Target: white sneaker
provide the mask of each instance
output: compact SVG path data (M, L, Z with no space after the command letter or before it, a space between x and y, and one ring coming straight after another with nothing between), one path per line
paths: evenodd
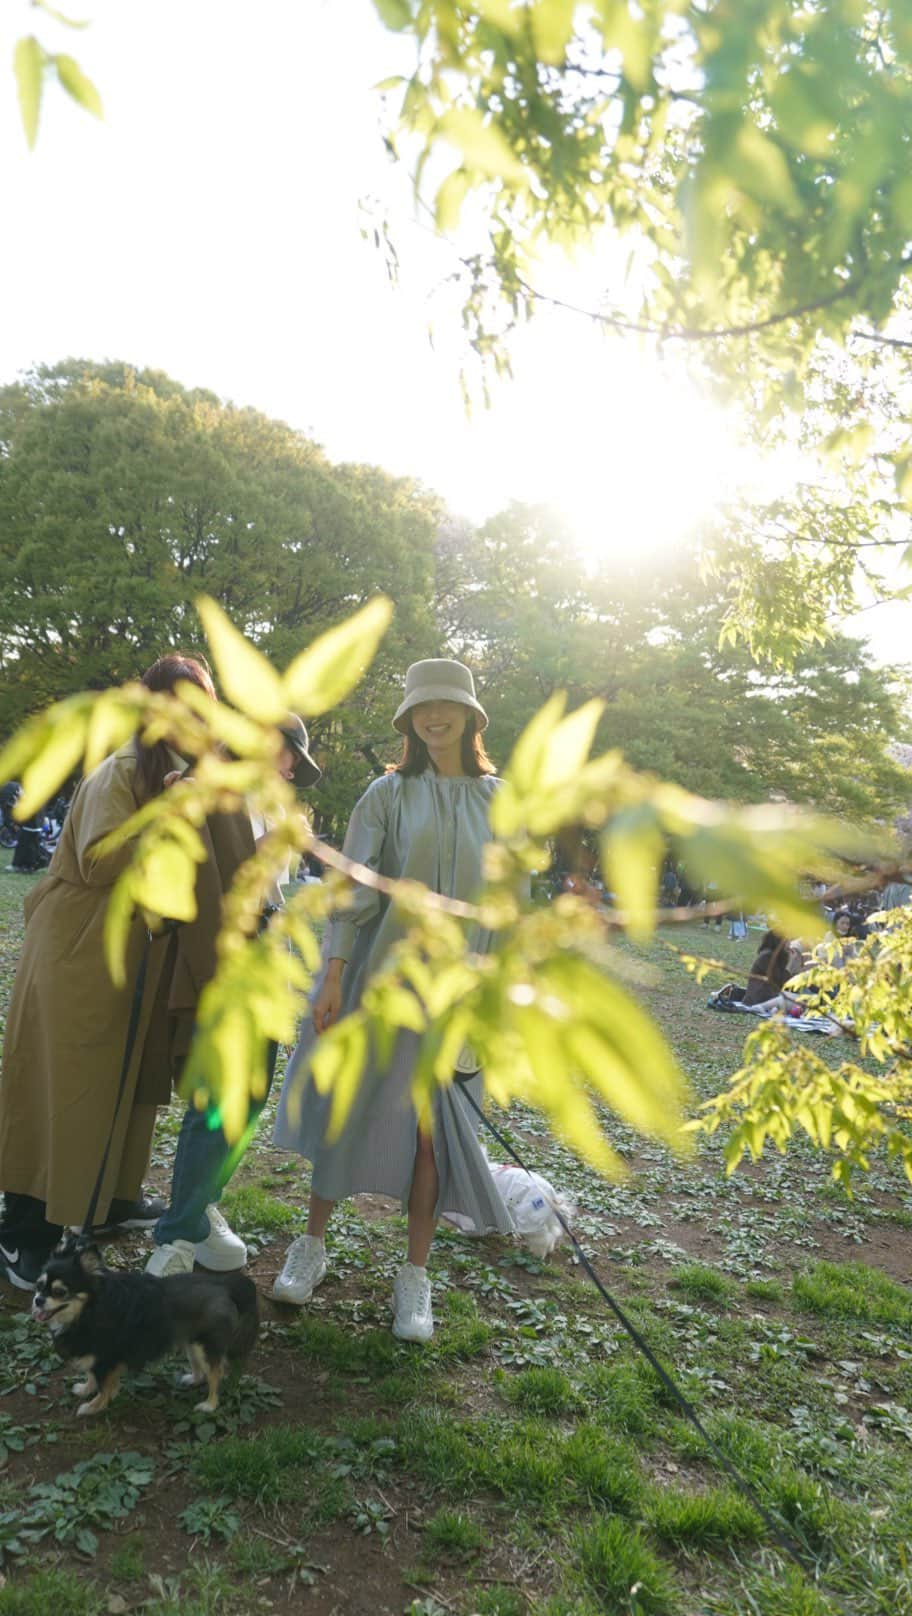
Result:
M426 1269L406 1262L399 1270L394 1283L393 1302L395 1314L392 1332L396 1338L406 1341L427 1342L432 1338L434 1328L431 1299L431 1288Z
M324 1242L319 1238L306 1234L293 1241L287 1252L284 1266L274 1283L271 1295L277 1300L298 1305L306 1304L316 1287L325 1277L327 1266Z
M192 1273L194 1266L194 1244L184 1240L177 1240L171 1243L155 1246L145 1268L145 1272L156 1277Z
M247 1261L247 1248L242 1239L233 1232L217 1206L211 1203L205 1210L209 1225L209 1236L195 1245L195 1261L208 1270L221 1273L238 1270L244 1267Z

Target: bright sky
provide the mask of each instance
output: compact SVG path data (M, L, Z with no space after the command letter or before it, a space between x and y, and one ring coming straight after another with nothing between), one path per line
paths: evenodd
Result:
M658 557L725 492L757 473L749 453L737 450L730 423L692 388L672 361L663 368L631 340L604 339L592 325L568 314L542 314L515 344L515 382L497 387L494 409L465 418L458 383L461 353L456 296L442 284L453 267L452 251L413 223L407 175L389 165L379 137L380 103L371 86L411 61L404 43L381 27L368 0L185 0L60 0L64 11L93 19L84 33L61 28L22 0L6 0L0 32L0 61L9 61L13 38L34 30L48 47L74 54L102 92L107 120L98 125L49 85L36 152L28 154L12 94L0 96L0 149L4 154L4 215L9 222L2 275L6 321L0 333L0 381L33 364L69 356L121 359L154 367L285 420L316 438L333 458L365 460L424 479L458 512L479 520L512 498L549 501L566 510L587 545ZM373 196L390 213L402 263L400 288L389 288L381 256L361 239L360 199ZM618 260L579 269L568 283L572 300L593 306ZM902 630L894 646L875 634L882 656L899 655ZM875 614L860 626L876 633Z

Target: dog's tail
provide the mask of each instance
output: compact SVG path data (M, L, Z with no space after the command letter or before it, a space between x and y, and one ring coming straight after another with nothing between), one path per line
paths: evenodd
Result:
M225 1274L223 1283L237 1310L237 1323L228 1350L228 1357L233 1360L244 1359L253 1348L258 1334L259 1320L257 1289L252 1279L244 1273Z

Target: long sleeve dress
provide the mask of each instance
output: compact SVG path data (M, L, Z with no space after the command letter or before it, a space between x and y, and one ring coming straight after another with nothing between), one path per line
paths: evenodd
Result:
M313 1163L312 1190L330 1201L364 1192L383 1193L407 1202L414 1168L418 1122L408 1089L419 1042L416 1033L401 1031L388 1067L369 1064L350 1115L337 1140L325 1142L331 1098L318 1092L307 1070L317 1034L306 1024L289 1065L278 1109L274 1143L298 1152ZM498 783L494 777L443 777L431 769L410 778L394 772L373 782L353 810L344 845L345 855L387 877L419 881L440 894L467 901L476 897L482 884L482 852L491 835L487 811ZM435 1156L440 1182L438 1215L455 1211L470 1218L478 1230L512 1231L513 1221L499 1194L476 1136L476 1120L458 1087L451 1086L437 1096L433 1123ZM324 957L346 960L342 978L342 1016L357 1008L367 984L404 928L385 895L359 885L351 907L332 918L324 950ZM490 933L476 932L471 945L483 953L490 945Z

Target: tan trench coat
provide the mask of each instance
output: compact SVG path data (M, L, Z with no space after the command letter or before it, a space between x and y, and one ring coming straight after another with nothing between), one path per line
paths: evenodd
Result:
M134 988L145 941L145 928L137 917L129 938L126 987L116 990L107 974L103 951L104 915L114 882L131 855L129 847L102 860L90 856L95 844L136 810L135 751L131 741L78 785L51 866L25 899L26 933L6 1026L0 1084L0 1189L44 1200L48 1222L80 1225L85 1215L113 1115ZM197 876L198 918L179 928L173 942L164 934L151 942L138 1033L96 1214L98 1223L106 1217L111 1198L135 1198L147 1167L157 1106L170 1100L171 1084L190 1045L195 1010L200 991L213 972L221 902L239 865L254 852L253 833L247 813L213 816L202 830L208 856Z

